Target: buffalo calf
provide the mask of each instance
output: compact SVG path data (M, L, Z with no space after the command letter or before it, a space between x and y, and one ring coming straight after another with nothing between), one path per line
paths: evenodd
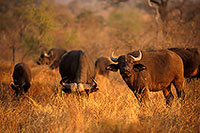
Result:
M32 85L30 84L31 78L31 72L28 66L24 63L18 63L17 65L16 63L13 73L13 75L12 75L14 83L12 84L11 85L12 89L15 90L16 96L22 95L25 92L26 93L30 87Z

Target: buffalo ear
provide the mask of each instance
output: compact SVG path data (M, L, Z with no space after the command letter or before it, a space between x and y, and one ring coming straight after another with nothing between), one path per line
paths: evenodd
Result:
M135 71L137 72L145 70L148 68L142 64L137 64L133 65L134 72Z
M114 71L112 72L117 72L119 68L118 64L111 64L107 66L106 69L107 70Z

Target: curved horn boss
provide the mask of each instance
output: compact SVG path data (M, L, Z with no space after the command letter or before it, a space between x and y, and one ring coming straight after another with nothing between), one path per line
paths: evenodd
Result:
M138 51L139 53L138 57L134 57L133 55L128 55L135 61L140 61L142 58L142 52L140 50Z
M110 56L110 59L114 62L118 62L118 58L120 57L115 58L117 57L113 57L114 51L113 51Z
M97 82L93 79L91 80L93 81L95 85L86 84L80 83L65 83L61 81L63 86L64 86L64 87L63 91L71 93L72 92L84 92L82 91L90 92L90 93L98 90L97 86Z

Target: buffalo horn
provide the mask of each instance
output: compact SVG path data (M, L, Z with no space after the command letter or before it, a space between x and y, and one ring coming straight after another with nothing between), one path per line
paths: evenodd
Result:
M92 81L96 84L94 85L87 84L77 83L79 84L75 83L66 83L62 82L62 85L67 89L71 89L72 92L77 92L77 91L81 92L82 91L89 90L93 89L97 87L97 83L93 78Z
M25 81L22 85L23 88L26 84Z
M139 49L139 56L137 57L135 57L131 55L129 56L135 61L140 61L142 58L142 53Z
M119 57L115 58L114 56L113 58L114 51L113 51L110 56L111 60L114 62L119 62L117 61Z
M95 84L96 85L84 84L79 83L78 86L78 90L80 91L87 90L91 90L97 87L97 83L93 78L92 80Z
M63 85L65 89L69 89L73 92L75 92L77 89L77 85L78 87L77 83L65 83L61 84Z
M18 87L20 86L13 83L12 85L17 88Z
M49 55L45 52L44 51L44 56L47 57L49 57Z

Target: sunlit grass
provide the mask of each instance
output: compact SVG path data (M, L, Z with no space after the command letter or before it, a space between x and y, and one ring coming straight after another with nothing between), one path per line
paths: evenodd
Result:
M183 104L179 102L175 94L175 99L171 108L166 106L164 97L161 92L156 92L150 93L151 102L148 108L140 107L136 98L117 73L111 73L109 80L101 76L97 76L99 91L92 93L89 98L72 96L72 95L61 95L55 91L61 87L59 84L60 76L57 70L53 71L44 67L36 67L31 69L37 73L33 78L32 85L29 91L19 100L14 100L14 91L8 86L8 82L5 82L4 78L10 77L10 73L9 69L4 69L5 75L1 77L0 100L0 132L199 132L200 119L199 121L200 114L199 81L195 80L185 85L186 99ZM38 73L39 70L42 73ZM175 93L174 89L172 93Z

